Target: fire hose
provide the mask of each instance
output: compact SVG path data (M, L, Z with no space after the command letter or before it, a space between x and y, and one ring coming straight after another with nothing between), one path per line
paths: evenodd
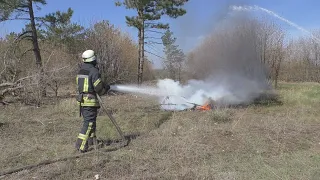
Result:
M99 95L97 93L97 97L99 102L102 109L108 116L113 124L116 128L117 131L121 137L120 142L124 142L124 140L126 140L125 144L121 144L117 147L112 148L110 149L106 149L103 151L92 151L81 154L75 154L77 155L63 157L56 159L51 160L47 160L34 164L20 167L9 169L2 171L1 169L0 174L0 179L1 179L7 175L10 174L20 171L30 169L44 165L46 165L62 161L79 158L84 156L87 155L93 154L97 152L108 152L117 150L122 147L127 146L130 140L131 139L126 139L118 124L117 123L114 118L109 111L105 108L103 103Z
M101 98L97 93L97 98L101 107L101 108L107 115L115 127L121 138L121 140L125 140L125 137L122 131L114 118L109 111L105 108Z

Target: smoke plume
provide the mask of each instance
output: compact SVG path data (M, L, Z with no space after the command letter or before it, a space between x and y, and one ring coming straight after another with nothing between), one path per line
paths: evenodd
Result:
M268 73L264 65L260 60L262 54L259 48L259 23L255 20L246 15L241 16L236 16L232 17L220 24L218 28L214 29L213 33L205 38L203 42L189 54L187 65L189 74L194 78L183 84L174 81L170 79L159 80L156 88L147 87L121 86L112 86L114 90L126 92L146 94L153 96L157 96L164 109L175 110L181 110L192 107L193 103L201 105L212 99L218 105L229 105L246 104L251 103L254 99L259 97L263 93L271 88L267 80Z

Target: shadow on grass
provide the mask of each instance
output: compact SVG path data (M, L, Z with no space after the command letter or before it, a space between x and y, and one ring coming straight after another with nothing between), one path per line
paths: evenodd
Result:
M126 142L126 145L124 146L130 145L128 144L132 141L131 140L135 139L142 134L138 133L134 133L132 134L124 135L124 138L126 139L98 139L98 143L102 145L102 147L111 146L109 145L117 144L121 143Z
M146 113L159 112L161 111L160 106L161 105L152 105L150 106L140 106L142 107L137 106L134 108L129 109L113 108L108 108L109 112L112 112L110 113L115 114L121 112L127 113L136 112L138 108L141 112ZM105 115L105 113L104 112L100 112L99 115Z
M124 147L129 145L129 144L132 140L137 138L137 137L141 135L140 131L135 133L133 133L125 135L124 136L125 139L98 139L98 144L99 144L98 148L105 148L105 147L117 144L123 145L123 143L125 143ZM174 112L170 112L163 114L159 120L155 122L154 127L156 128L160 128L161 125L166 122L172 117L173 113Z
M6 123L4 123L0 122L0 129L1 127L6 125Z
M275 94L262 94L262 95L256 98L250 103L243 104L231 105L227 107L230 108L235 108L239 109L244 108L255 106L262 107L281 106L283 105L283 101L280 97L279 95Z
M278 98L273 98L275 99L258 99L253 102L253 105L258 106L281 106L283 105L283 101Z

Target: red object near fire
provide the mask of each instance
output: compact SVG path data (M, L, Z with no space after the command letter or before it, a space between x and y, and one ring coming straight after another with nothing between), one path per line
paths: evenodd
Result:
M205 111L213 109L212 108L210 104L208 103L205 104L201 106L197 107L196 106L196 110Z

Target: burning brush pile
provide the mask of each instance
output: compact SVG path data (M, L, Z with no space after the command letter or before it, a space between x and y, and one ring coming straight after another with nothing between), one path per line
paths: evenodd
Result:
M189 110L194 111L206 111L224 107L224 108L239 107L247 106L251 104L257 104L274 102L278 101L278 97L271 87L260 82L256 82L243 78L236 78L234 82L229 79L222 82L212 78L208 80L191 80L186 85L182 85L178 82L169 79L159 80L157 85L160 105L162 110L181 111ZM240 85L237 81L242 83ZM165 96L161 96L162 93Z
M212 78L204 80L190 80L184 85L171 79L166 79L158 80L157 86L144 86L122 85L116 85L112 86L112 89L118 91L143 95L145 97L149 96L157 97L161 110L172 111L206 111L224 107L234 107L245 106L262 101L267 101L271 99L275 99L275 95L271 93L265 93L273 90L267 87L264 83L252 81L248 79L239 77L233 79L227 76L223 81L220 80L224 78Z
M205 104L201 106L196 106L195 104L194 108L191 109L194 110L205 111L214 109L214 105L209 103L205 103Z
M177 97L172 96L168 96L163 99L160 105L161 105L161 109L169 111L206 111L213 110L219 108L239 108L254 104L257 105L282 104L282 103L279 99L279 95L271 91L269 92L264 92L257 95L250 101L244 102L246 101L240 102L235 104L229 103L222 98L216 101L209 97L201 104L199 104L187 101L187 99L182 97L181 98L184 102L177 103Z
M190 102L189 102L184 98L182 97L180 98L185 100L184 104L183 101L181 104L177 104L171 101L176 101L177 98L176 97L168 96L166 97L165 97L161 103L161 108L165 110L170 110L195 111L206 111L211 110L216 108L215 104L213 100L209 99L203 104L198 104Z

